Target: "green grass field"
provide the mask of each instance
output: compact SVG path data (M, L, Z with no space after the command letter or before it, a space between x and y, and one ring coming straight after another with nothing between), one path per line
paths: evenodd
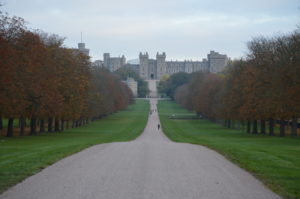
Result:
M77 152L83 149L93 145L102 143L133 140L142 133L147 121L149 110L149 102L145 100L136 100L135 104L130 106L126 109L108 117L94 122L79 128L66 130L66 132L46 133L36 136L27 136L12 138L0 137L0 192L2 192L9 187L26 178L27 177L36 173L47 166L69 155Z
M159 101L158 108L163 130L168 137L174 141L179 142L183 142L204 145L219 152L235 163L249 171L254 175L265 183L270 188L285 198L296 199L300 199L300 139L287 137L283 138L277 137L272 137L265 135L257 135L247 134L241 130L232 130L206 120L171 119L168 117L174 114L177 116L191 116L195 114L179 107L175 102L166 101Z

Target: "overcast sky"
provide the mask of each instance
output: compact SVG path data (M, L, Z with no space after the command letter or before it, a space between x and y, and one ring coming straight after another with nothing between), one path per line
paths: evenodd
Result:
M260 35L269 36L291 32L295 30L300 21L300 0L149 0L52 0L0 0L4 5L1 9L9 13L23 18L28 22L30 27L36 29L66 37L65 43L67 47L77 47L77 43L80 42L80 33L83 32L83 41L89 49L93 60L102 58L103 52L110 52L112 57L124 54L127 60L137 58L140 51L149 53L150 57L155 57L157 51L167 53L167 60L174 59L181 60L185 59L202 60L210 50L214 50L233 58L243 57L247 51L246 44L252 38Z

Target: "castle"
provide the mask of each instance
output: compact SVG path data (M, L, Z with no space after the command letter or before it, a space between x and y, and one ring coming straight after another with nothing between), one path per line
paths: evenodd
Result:
M78 44L78 49L77 50L82 53L86 55L87 56L89 56L89 49L85 48L85 43L81 43L83 42L79 43Z
M183 61L166 61L166 54L164 51L162 54L156 53L156 59L150 59L148 53L139 53L139 64L126 64L126 60L124 56L120 57L110 57L110 53L104 53L103 58L103 62L99 60L95 61L94 65L107 67L111 72L115 71L124 66L130 67L139 74L141 78L146 79L154 79L159 80L165 75L171 75L175 73L182 72L190 73L198 71L205 71L215 73L221 72L226 65L228 60L227 56L214 51L209 51L211 52L207 55L207 59L203 59L202 61L191 61L187 60Z
M164 51L162 54L156 53L156 59L150 59L148 53L139 53L139 64L134 64L126 63L126 59L124 55L120 57L110 57L110 53L103 53L103 61L99 60L94 61L93 66L104 67L113 72L124 66L132 68L142 78L146 80L151 79L159 80L165 75L171 75L175 73L182 72L190 73L198 71L205 71L213 73L217 73L223 70L226 65L228 61L227 56L214 51L209 51L211 52L207 55L207 59L202 59L202 61L193 61L189 60L181 61L166 61L166 54ZM77 50L83 53L88 56L89 54L89 49L85 48L85 43L79 43Z
M104 53L103 58L103 66L107 68L112 72L118 70L118 69L126 64L126 60L124 55L121 56L123 57L110 57L110 54L108 53Z

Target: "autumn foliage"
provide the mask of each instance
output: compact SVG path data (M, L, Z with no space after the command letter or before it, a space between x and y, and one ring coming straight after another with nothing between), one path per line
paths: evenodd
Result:
M276 123L279 128L279 135L283 137L286 133L285 128L288 126L291 130L291 136L297 136L297 122L300 117L300 33L296 31L287 35L270 38L260 37L254 39L248 43L249 52L245 59L230 61L224 71L219 74L215 74L199 72L190 75L189 82L176 88L175 99L178 103L187 108L196 112L206 118L216 121L224 121L226 126L234 128L237 124L246 126L247 132L258 133L273 135Z
M82 125L86 123L91 119L95 119L100 118L124 108L129 104L133 102L133 96L129 88L115 75L104 69L92 68L88 57L76 50L64 47L62 38L37 31L31 31L26 28L23 19L16 17L11 17L6 14L0 13L0 105L0 131L2 128L2 119L7 117L8 123L7 136L13 136L13 122L18 118L20 135L26 135L26 120L30 120L30 134L47 131L60 131L67 127L74 127Z

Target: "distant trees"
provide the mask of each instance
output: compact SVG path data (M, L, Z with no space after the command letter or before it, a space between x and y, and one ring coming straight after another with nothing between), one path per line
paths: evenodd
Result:
M0 14L0 119L1 129L3 126L2 118L8 118L8 123L7 136L13 136L13 123L17 118L19 122L20 135L25 135L26 119L30 121L30 135L49 130L47 132L63 130L72 122L72 127L83 125L91 118L98 118L124 108L129 104L133 102L133 97L131 92L127 86L121 82L119 78L107 71L101 71L91 68L89 58L75 50L63 47L63 39L55 35L48 35L44 33L34 32L27 30L22 18L10 17L6 14Z
M120 76L122 80L126 80L129 77L133 78L138 83L137 94L138 92L138 97L144 98L149 94L149 90L147 82L142 79L132 68L125 66L120 68L115 72L115 73Z
M260 37L254 39L248 43L249 52L246 59L230 61L225 71L221 74L212 74L200 72L196 73L190 75L188 83L182 85L176 89L175 95L175 99L178 103L187 108L195 111L205 117L212 120L218 120L223 119L227 127L233 127L237 124L245 124L247 132L258 133L274 135L274 124L279 123L279 135L284 136L286 132L285 129L287 123L291 130L291 136L297 136L297 122L300 115L300 35L298 31L287 35L270 38Z
M188 73L182 72L178 72L180 73L176 73L165 80L164 81L160 81L158 87L158 92L160 93L164 93L172 99L174 99L175 95L175 90L180 86L188 82L189 78L189 77Z
M190 110L196 111L198 115L201 115L209 119L214 120L218 117L220 105L219 99L221 96L224 83L224 78L222 78L218 75L210 73L202 72L191 73L189 82L177 88L175 94L175 101L184 107Z

